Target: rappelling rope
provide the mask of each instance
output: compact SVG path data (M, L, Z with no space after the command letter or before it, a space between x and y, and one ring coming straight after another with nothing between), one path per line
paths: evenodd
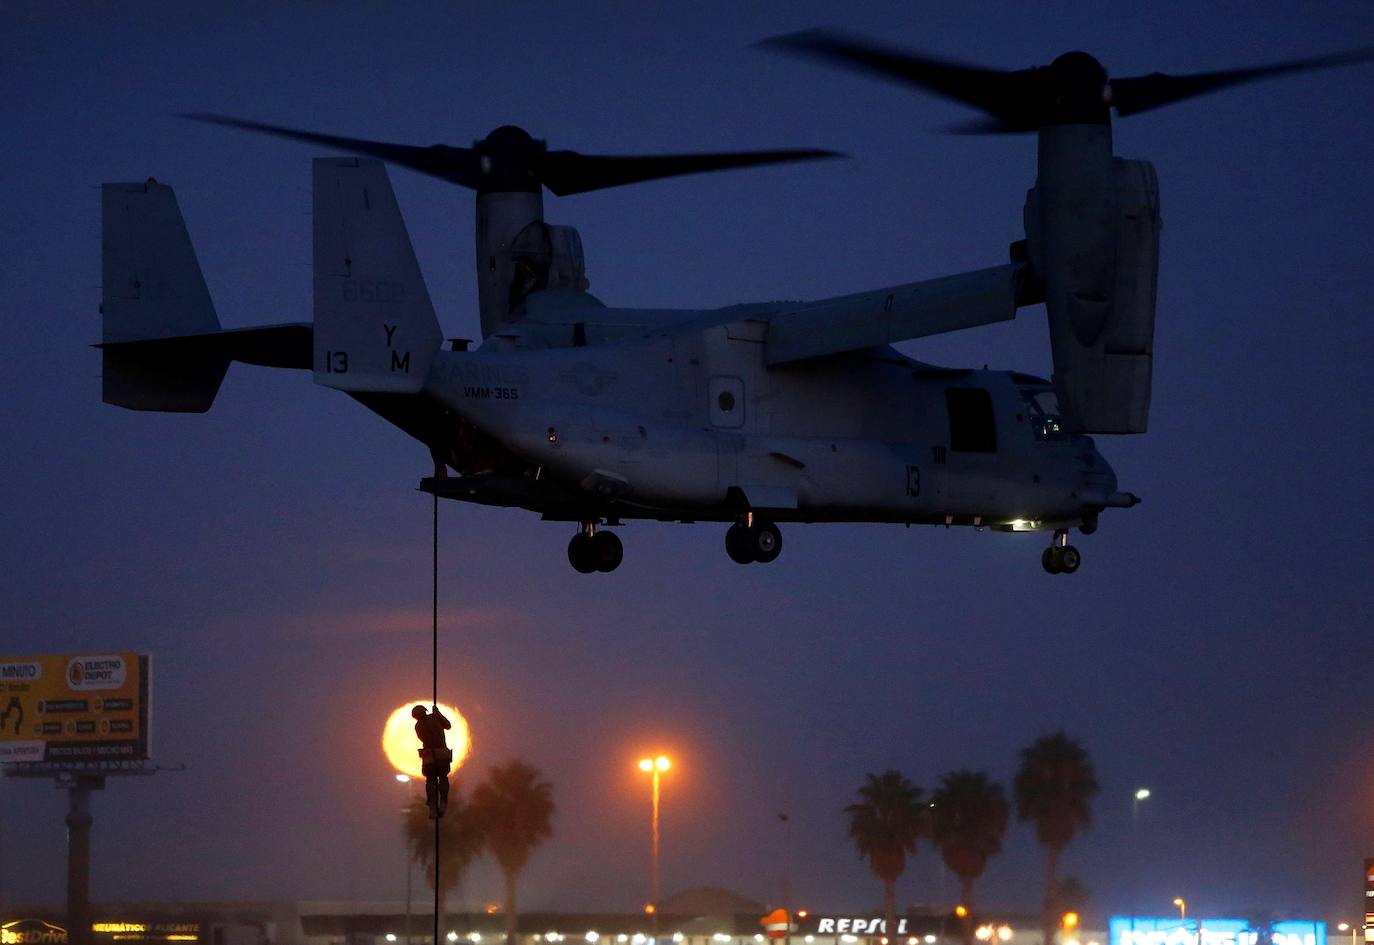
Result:
M438 611L439 547L439 497L436 491L433 495L432 588L432 709L437 712ZM436 809L434 843L434 898L433 945L440 945L439 930L440 922L440 821ZM436 807L439 801L436 795Z

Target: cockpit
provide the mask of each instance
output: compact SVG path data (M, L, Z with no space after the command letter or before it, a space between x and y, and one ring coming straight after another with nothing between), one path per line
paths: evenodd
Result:
M1021 387L1021 393L1026 405L1027 416L1030 420L1036 441L1068 441L1073 435L1064 430L1060 417L1060 410L1057 396L1052 387L1037 387Z

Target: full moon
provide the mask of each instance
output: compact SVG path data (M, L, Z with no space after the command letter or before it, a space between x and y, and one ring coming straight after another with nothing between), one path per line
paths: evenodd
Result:
M398 773L418 779L424 778L418 753L420 744L414 730L415 720L410 716L414 705L422 705L428 710L431 704L430 699L417 699L401 706L392 713L385 724L382 736L382 747L388 760ZM453 751L453 762L450 774L458 770L470 754L471 744L468 723L462 714L453 706L443 703L438 703L439 710L452 722L452 729L446 733L448 746Z

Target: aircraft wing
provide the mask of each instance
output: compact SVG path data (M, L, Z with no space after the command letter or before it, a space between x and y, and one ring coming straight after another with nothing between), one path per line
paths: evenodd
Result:
M798 304L770 316L765 343L765 360L771 366L871 347L1013 319L1018 306L1041 300L1034 297L1026 265L1010 264L884 289Z

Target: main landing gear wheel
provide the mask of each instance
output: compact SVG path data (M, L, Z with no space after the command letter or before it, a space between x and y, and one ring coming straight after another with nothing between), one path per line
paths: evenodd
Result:
M599 531L595 532L579 531L571 540L568 547L568 558L574 569L581 573L610 572L616 569L623 560L623 546L618 536L608 531Z
M1080 552L1072 546L1067 544L1067 532L1056 532L1054 543L1042 553L1042 565L1047 572L1051 574L1065 573L1069 574L1077 571L1081 562Z
M730 558L737 563L746 564L753 562L768 563L776 559L781 552L782 538L780 531L773 523L755 518L752 524L736 523L729 528L726 535L726 550Z
M728 556L738 564L747 564L754 561L754 555L749 545L746 525L736 523L727 530L725 543Z

